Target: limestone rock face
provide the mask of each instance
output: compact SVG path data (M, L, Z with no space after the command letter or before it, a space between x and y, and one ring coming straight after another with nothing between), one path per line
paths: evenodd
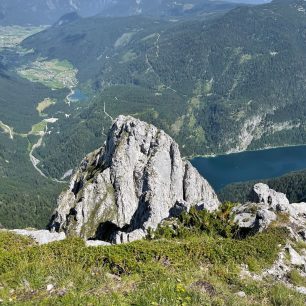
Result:
M192 206L197 205L202 208L212 211L218 208L219 201L215 193L209 184L188 161L182 160L178 146L170 136L153 126L129 116L119 116L115 121L108 135L106 143L103 147L87 155L74 175L71 180L69 190L63 193L58 200L58 207L50 223L50 229L57 231L63 231L68 235L74 235L89 239L98 239L115 243L126 242L139 239L144 236L149 228L155 229L160 222L171 215L171 210L177 205L183 205L187 210Z

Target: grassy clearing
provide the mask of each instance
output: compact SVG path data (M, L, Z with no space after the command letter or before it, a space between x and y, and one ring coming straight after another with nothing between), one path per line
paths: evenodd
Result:
M126 46L131 40L133 36L134 36L136 32L129 32L125 33L117 39L114 45L115 48Z
M0 130L1 128L4 132L4 133L8 134L11 139L13 139L14 131L13 133L13 128L10 128L8 125L4 124L1 120L0 123Z
M46 122L48 121L43 120L42 121L32 126L31 132L28 134L37 135L41 135L45 130L48 123Z
M48 98L45 98L44 100L39 103L38 104L36 108L36 109L38 112L40 116L44 116L43 112L49 107L56 104L56 100Z

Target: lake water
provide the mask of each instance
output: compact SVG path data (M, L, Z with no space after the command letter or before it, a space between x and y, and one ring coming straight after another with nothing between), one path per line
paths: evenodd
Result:
M79 101L83 101L87 99L87 96L80 90L79 89L75 89L74 92L74 94L70 96L70 100L73 101L77 102Z
M306 146L298 146L294 147L288 147L238 153L207 158L201 157L194 158L191 162L197 169L210 183L216 190L219 190L226 185L231 183L251 180L264 179L280 176L289 172L299 170L306 169Z

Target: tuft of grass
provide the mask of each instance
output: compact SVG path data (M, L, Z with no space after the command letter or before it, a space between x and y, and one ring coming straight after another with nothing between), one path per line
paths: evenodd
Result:
M302 276L298 270L296 269L292 269L288 274L288 278L293 285L298 286L302 286L306 287L306 278Z
M304 296L293 291L283 285L278 284L274 286L273 286L269 295L270 295L270 301L273 306L301 306L305 305L305 296Z
M213 213L203 210L198 211L195 207L192 207L188 213L186 212L182 213L175 221L173 226L171 226L171 222L165 223L160 225L154 233L153 236L149 233L149 238L153 238L157 239L164 238L170 239L171 238L186 238L199 235L205 233L210 236L214 237L219 236L226 238L230 238L234 237L237 231L237 226L234 222L234 218L231 214L232 209L235 204L227 202L222 205L218 211Z

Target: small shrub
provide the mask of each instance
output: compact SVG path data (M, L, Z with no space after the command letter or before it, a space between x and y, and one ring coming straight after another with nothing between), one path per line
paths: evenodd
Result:
M234 206L231 202L225 202L220 208L217 212L209 212L206 210L198 210L193 206L188 213L184 212L176 219L175 224L166 224L160 225L154 233L154 236L150 232L149 239L153 237L156 239L164 238L168 239L173 238L180 238L180 239L199 235L204 233L210 236L220 236L226 238L230 238L234 236L237 231L237 226L234 222L233 217L231 214L231 211Z

